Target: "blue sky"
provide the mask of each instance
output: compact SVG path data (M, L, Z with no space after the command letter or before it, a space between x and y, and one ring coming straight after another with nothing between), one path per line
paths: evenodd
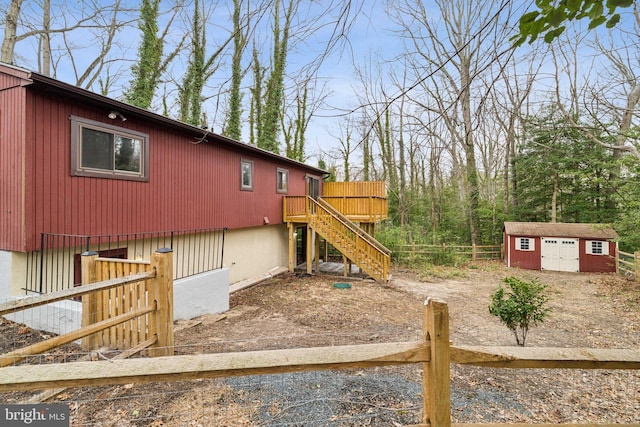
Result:
M387 14L387 2L383 0L362 0L362 6L343 40L325 61L318 74L327 96L325 106L318 111L307 133L307 155L316 156L321 152L333 152L338 145L334 137L340 135L346 113L360 104L356 93L362 91L354 69L366 67L375 71L381 70L381 81L388 83L388 73L402 70L401 62L393 60L402 51L403 43L396 33L398 27ZM294 43L289 58L288 72L292 75L319 54L334 28L330 24L334 18L325 9L342 3L338 1L323 0L314 2L305 2L306 8L298 16L316 24L327 24L317 31ZM54 37L52 43L56 56L57 78L75 84L74 70L81 70L95 58L96 40L91 30L76 30L65 40L59 35ZM119 32L117 42L119 47L112 52L112 59L128 59L113 62L110 72L116 82L111 88L109 96L118 98L130 80L129 69L136 54L139 41L139 32L132 23ZM204 95L208 97L205 107L209 121L214 122L213 130L219 132L224 113L224 89L230 74L227 61L212 78ZM206 3L210 12L207 39L210 44L209 54L229 35L231 28L230 15L231 5L229 0ZM79 15L82 2L68 2L61 0L52 0L54 27L64 25L64 20L71 22ZM32 37L17 44L16 51L19 65L37 71L37 39ZM271 34L267 19L254 32L255 41L264 48L262 63L267 64ZM186 63L188 49L184 49L173 64L168 77L179 80ZM185 20L184 14L174 22L169 35L170 45L177 43L184 32ZM40 13L35 2L25 1L23 12L27 22L38 22ZM594 58L586 42L592 36L586 36L580 52L586 64ZM531 1L512 1L516 15L522 14ZM434 23L439 20L437 10L429 0L425 5ZM73 60L62 51L65 42L75 46ZM175 87L169 80L159 91L175 92ZM540 78L539 85L543 88L553 82L547 78ZM120 20L135 19L135 12L121 15ZM245 101L248 97L250 72L245 80ZM10 0L0 0L0 10L5 10ZM172 2L165 0L162 4L164 12L168 10ZM545 70L550 67L549 56L542 58L545 63ZM388 88L388 94L398 94L398 89ZM19 34L29 30L23 25L19 29ZM525 53L529 47L524 46L518 54ZM613 32L620 37L628 37L620 32ZM98 91L98 85L94 84L92 89ZM249 139L246 131L242 139ZM63 6L71 9L63 12ZM166 12L162 20L168 19Z

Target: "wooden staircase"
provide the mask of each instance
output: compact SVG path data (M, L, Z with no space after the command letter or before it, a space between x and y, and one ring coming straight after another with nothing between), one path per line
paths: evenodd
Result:
M307 196L306 201L306 218L308 225L362 270L378 281L388 281L390 277L390 260L391 252L373 237L321 198L317 200Z

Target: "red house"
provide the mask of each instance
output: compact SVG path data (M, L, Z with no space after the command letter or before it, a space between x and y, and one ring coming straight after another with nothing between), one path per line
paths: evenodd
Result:
M43 293L66 288L77 283L79 254L87 250L98 251L102 256L146 259L158 246L174 248L174 277L197 282L184 287L189 290L185 297L196 313L226 310L230 285L280 269L292 268L296 253L296 239L322 232L318 220L302 233L295 232L309 223L290 209L300 206L305 213L305 195L317 199L323 195L325 171L216 134L82 89L39 74L0 63L0 300L33 292ZM289 220L284 220L285 197L303 197L298 204L289 203ZM194 292L202 285L205 298ZM180 302L176 300L176 315L179 316Z
M619 236L611 227L599 224L559 223L505 222L503 227L504 241L504 258L507 266L533 270L547 270L577 272L615 272L615 259L617 244L614 240Z

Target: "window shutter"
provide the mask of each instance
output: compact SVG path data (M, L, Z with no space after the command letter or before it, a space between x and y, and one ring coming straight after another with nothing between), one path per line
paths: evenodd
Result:
M602 255L609 255L609 242L607 241L603 241L602 244Z
M593 254L593 250L592 252L593 246L593 242L591 241L585 241L585 246L586 254Z

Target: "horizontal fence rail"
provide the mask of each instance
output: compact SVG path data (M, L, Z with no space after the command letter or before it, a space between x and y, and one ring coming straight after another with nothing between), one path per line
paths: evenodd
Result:
M411 244L409 245L398 245L393 247L394 253L398 259L404 259L410 257L421 257L430 258L445 255L450 255L459 256L473 261L502 259L503 255L503 249L502 245L454 245L442 244L438 245L418 244Z
M240 376L360 368L422 363L423 410L422 423L413 427L451 427L450 376L450 363L494 368L533 369L614 369L640 370L640 353L634 349L546 348L524 347L466 346L453 346L449 340L449 315L446 303L430 298L426 301L423 313L423 340L419 341L257 351L156 357L152 363L144 359L94 361L28 366L11 366L0 368L0 392L35 390L58 387L93 386ZM478 426L478 424L453 424L461 426ZM492 422L492 426L506 425Z
M637 252L633 253L629 253L618 250L616 254L616 271L621 275L628 278L636 281L640 280L640 253Z
M171 248L174 252L174 280L221 268L223 264L225 229L211 228L209 229L199 229L105 235L76 235L45 233L41 235L40 249L27 255L25 294L36 293L42 294L57 291L79 285L81 280L80 265L80 253L87 251L95 251L102 257L138 260L149 257L157 248Z

